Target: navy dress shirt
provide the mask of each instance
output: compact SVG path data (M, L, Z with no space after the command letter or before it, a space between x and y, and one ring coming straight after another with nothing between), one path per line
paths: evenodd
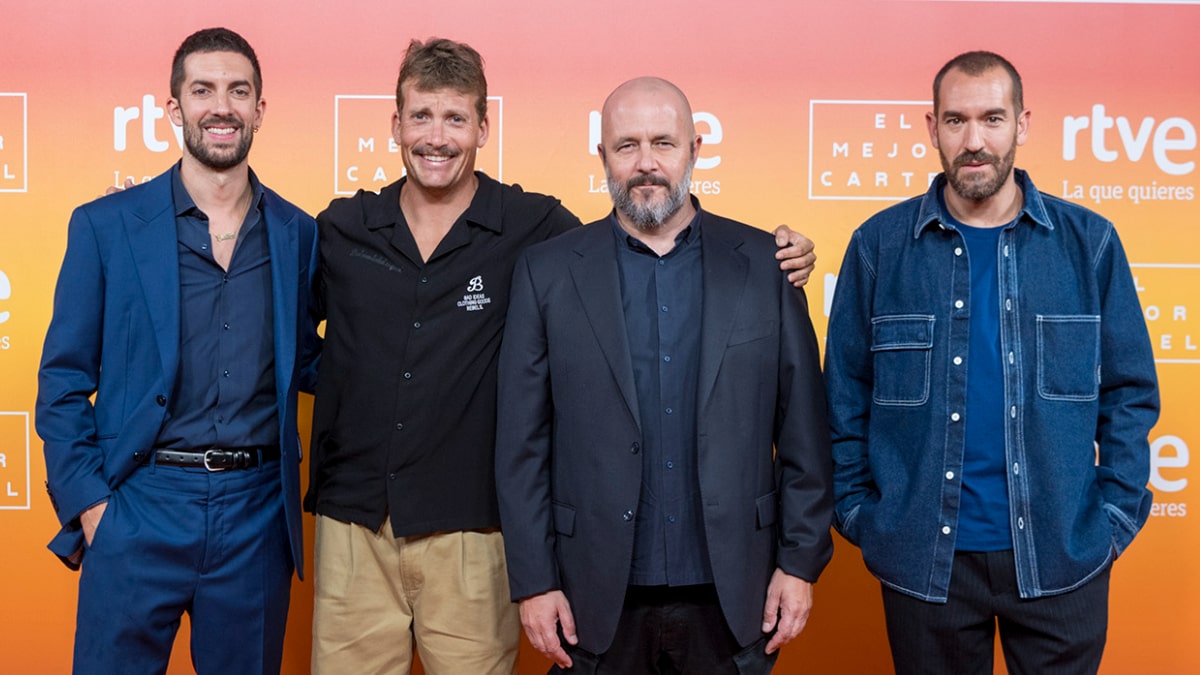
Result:
M279 432L276 406L270 264L268 237L262 211L262 186L251 173L252 203L240 230L228 271L221 268L213 258L207 218L184 188L178 165L171 171L177 230L180 286L180 363L169 415L159 435L157 446L184 449L276 445Z
M614 229L621 284L621 296L642 426L643 470L640 503L637 513L630 583L636 585L687 585L713 582L707 551L699 491L696 436L696 410L702 304L702 276L701 213L676 238L674 248L662 257L624 231L614 216L609 217Z

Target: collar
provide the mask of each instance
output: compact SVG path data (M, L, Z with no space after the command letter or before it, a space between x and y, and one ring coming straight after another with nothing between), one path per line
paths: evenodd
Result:
M198 208L182 182L181 171L181 161L174 163L170 171L170 177L175 216L177 217L189 214L194 210L199 212ZM263 189L253 170L249 170L249 179L252 191L251 209L260 208L263 195Z
M939 195L947 184L945 174L941 173L935 179L929 189L921 199L920 207L913 233L914 240L919 238L923 232L935 225L942 229L953 229L953 219L945 209L944 204ZM1014 177L1023 194L1023 206L1013 223L1028 221L1033 225L1053 230L1054 226L1045 205L1042 195L1036 188L1026 172L1020 169L1014 169Z
M459 218L471 224L476 225L496 233L502 233L503 196L501 184L481 171L476 170L477 188L470 204ZM399 207L399 196L407 180L406 176L380 190L380 207L367 214L365 226L372 231L403 222L403 215Z

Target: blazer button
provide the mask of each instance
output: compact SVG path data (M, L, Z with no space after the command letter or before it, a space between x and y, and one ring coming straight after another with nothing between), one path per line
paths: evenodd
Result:
M640 451L640 443L634 442L629 449L632 454L638 454Z
M158 405L162 407L166 405L166 397L162 395L158 395L155 400Z
M623 521L631 521L634 515L632 510L628 510L622 515Z

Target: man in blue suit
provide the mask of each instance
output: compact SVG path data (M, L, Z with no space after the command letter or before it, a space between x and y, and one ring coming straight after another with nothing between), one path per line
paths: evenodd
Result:
M265 110L259 65L251 46L237 34L220 28L201 30L186 39L174 56L168 114L183 131L183 160L151 182L77 208L72 217L39 375L37 430L44 441L49 493L63 527L49 548L81 573L74 659L75 673L164 672L182 613L191 616L193 664L200 673L258 673L279 671L292 571L302 568L296 410L298 389L312 389L311 365L319 343L309 309L310 281L317 255L315 221L258 182L246 159Z

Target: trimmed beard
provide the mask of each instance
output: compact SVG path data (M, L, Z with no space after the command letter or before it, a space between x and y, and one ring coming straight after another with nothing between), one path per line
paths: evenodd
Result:
M225 170L235 167L244 161L247 157L252 144L253 134L243 134L244 126L240 121L233 118L214 118L210 117L197 124L192 124L185 121L183 128L184 143L189 153L203 165L214 170ZM203 140L203 124L214 121L231 122L237 123L236 131L239 135L238 142L231 152L215 152L206 145Z
M963 153L957 156L951 164L939 148L939 157L948 182L956 194L965 199L973 201L983 201L998 193L1007 180L1013 169L1017 144L1014 134L1013 142L1005 156L1001 159L984 150L971 153ZM994 168L996 176L985 180L964 180L959 178L958 169L964 165L972 162L986 162Z
M606 164L605 168L608 187L615 208L629 219L636 228L643 231L653 231L664 225L667 220L678 212L684 205L689 197L692 171L690 162L686 172L679 184L672 185L664 176L656 174L637 175L623 183L613 179ZM666 199L649 204L637 203L630 194L634 188L643 185L658 185L670 189Z

